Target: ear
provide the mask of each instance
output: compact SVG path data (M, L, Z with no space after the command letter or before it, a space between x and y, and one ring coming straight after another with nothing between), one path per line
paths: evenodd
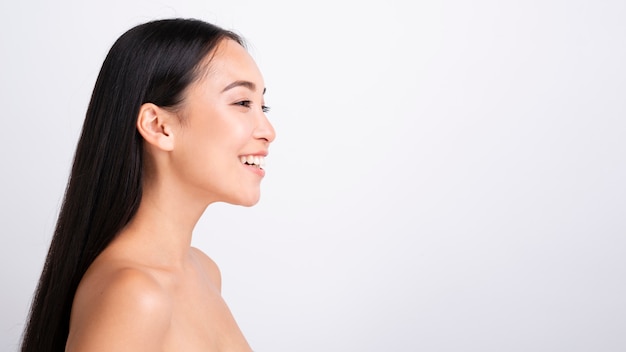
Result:
M171 112L167 111L152 103L146 103L141 106L138 116L136 126L138 131L142 136L146 142L161 150L168 151L173 150L174 144L174 137L172 125L174 117Z

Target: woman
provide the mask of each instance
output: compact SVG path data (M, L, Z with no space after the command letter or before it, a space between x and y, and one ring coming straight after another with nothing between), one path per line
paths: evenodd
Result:
M201 21L189 19L170 19L145 23L129 30L116 41L104 62L92 94L61 211L40 281L33 302L22 345L23 351L251 351L220 294L220 273L215 263L199 250L191 247L192 230L207 206L218 201L247 206L254 205L259 200L264 160L275 134L265 115L263 79L255 63L243 46L242 38L233 33Z

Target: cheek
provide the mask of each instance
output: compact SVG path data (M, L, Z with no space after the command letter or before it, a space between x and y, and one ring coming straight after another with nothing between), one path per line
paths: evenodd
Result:
M252 139L252 135L253 127L250 119L247 119L247 116L227 116L226 118L210 127L210 137L219 148L226 152L238 153L246 150L242 150Z
M221 175L236 166L237 166L238 157L242 149L242 138L232 129L225 129L224 126L216 126L210 130L203 133L195 133L187 138L185 142L185 148L182 160L185 164L180 166L185 169L189 174L193 174L197 177L204 179L212 179Z
M180 162L178 166L203 178L214 176L226 171L239 164L239 156L245 153L256 152L250 144L253 139L252 133L254 129L252 117L241 114L228 113L223 111L212 111L204 115L197 115L193 116L209 116L205 119L197 119L194 124L187 125L187 130L181 134L182 145L178 157Z

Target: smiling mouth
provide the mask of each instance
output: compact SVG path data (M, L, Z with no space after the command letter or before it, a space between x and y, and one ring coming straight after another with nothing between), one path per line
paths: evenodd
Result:
M249 155L247 156L240 156L240 160L244 165L248 165L256 167L262 170L265 165L265 157L263 156L259 156Z

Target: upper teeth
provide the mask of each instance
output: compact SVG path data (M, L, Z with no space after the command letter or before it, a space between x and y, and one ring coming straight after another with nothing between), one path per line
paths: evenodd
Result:
M254 165L258 167L261 167L265 166L265 157L261 156L257 156L249 155L247 156L240 156L240 160L243 164Z

